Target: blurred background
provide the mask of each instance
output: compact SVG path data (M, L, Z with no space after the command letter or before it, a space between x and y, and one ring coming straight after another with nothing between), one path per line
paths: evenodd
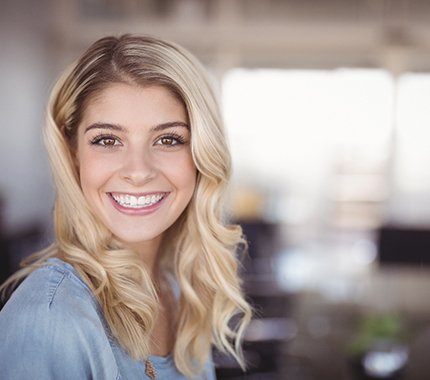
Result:
M430 363L426 358L430 345L430 170L430 1L418 0L0 0L0 14L0 280L15 270L23 257L52 241L51 215L54 192L40 132L48 96L56 77L95 40L107 34L138 33L174 40L193 52L207 67L219 93L234 161L234 175L230 193L232 218L242 225L249 241L249 254L242 259L245 290L257 313L246 335L245 350L250 369L245 376L229 359L215 353L219 379L237 379L429 379Z

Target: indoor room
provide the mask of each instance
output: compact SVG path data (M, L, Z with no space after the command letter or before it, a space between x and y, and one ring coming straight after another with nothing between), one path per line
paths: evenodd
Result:
M213 351L217 379L256 379L328 380L381 379L428 380L430 364L426 357L430 344L430 154L430 3L423 0L206 0L3 0L0 5L0 133L2 144L0 159L0 282L18 269L21 260L54 240L52 214L55 192L41 132L50 90L63 69L76 59L91 43L102 36L128 33L150 35L179 43L195 55L204 65L217 92L232 157L233 173L228 192L228 220L241 225L248 244L248 252L239 252L245 296L255 310L244 336L244 353L249 368L245 374L229 356Z

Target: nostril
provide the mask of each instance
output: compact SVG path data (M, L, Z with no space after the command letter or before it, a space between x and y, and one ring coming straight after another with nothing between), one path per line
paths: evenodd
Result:
M121 170L121 177L128 182L138 186L151 180L156 176L156 172L150 160L146 160L142 158L142 154L137 157L130 157L124 165Z

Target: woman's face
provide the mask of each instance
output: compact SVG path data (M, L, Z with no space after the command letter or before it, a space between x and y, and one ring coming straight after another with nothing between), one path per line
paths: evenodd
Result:
M113 234L128 246L143 252L154 243L158 244L164 232L177 220L188 204L193 194L196 182L196 168L192 158L190 142L191 136L187 114L183 104L165 88L160 86L141 87L124 84L113 84L90 100L78 129L77 159L79 167L81 186L85 197L93 211Z

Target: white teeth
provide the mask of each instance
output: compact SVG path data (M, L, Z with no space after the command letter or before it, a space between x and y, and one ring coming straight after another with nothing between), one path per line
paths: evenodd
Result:
M131 208L142 208L154 205L163 199L164 195L162 194L151 195L145 196L141 196L137 197L132 195L126 194L128 195L123 195L111 194L114 200L119 204L124 207Z

